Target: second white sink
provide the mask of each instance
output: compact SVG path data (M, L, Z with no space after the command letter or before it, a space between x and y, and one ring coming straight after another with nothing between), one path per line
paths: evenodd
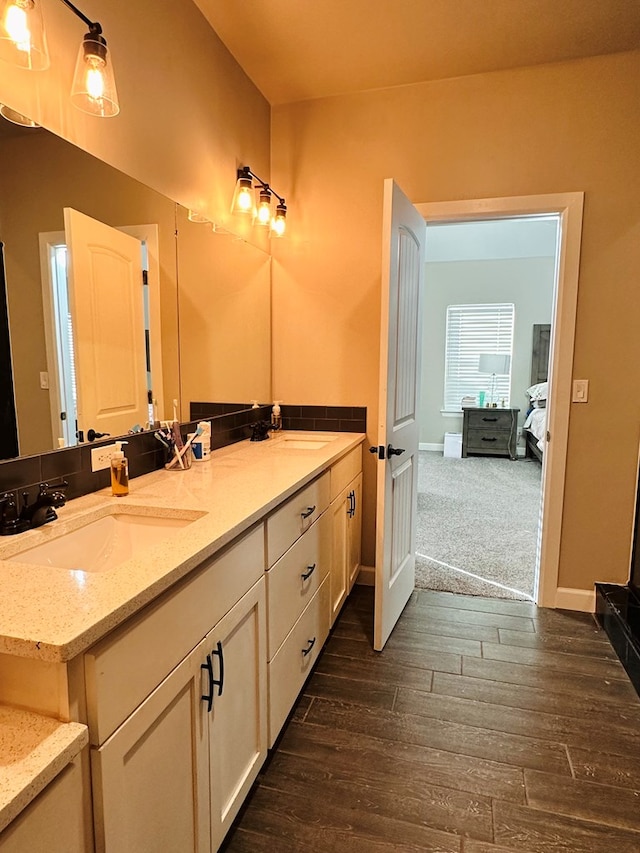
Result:
M87 572L101 572L113 568L150 548L201 517L202 513L193 513L187 518L174 516L120 513L115 512L92 521L76 529L15 554L8 559L12 561L71 570L79 570Z

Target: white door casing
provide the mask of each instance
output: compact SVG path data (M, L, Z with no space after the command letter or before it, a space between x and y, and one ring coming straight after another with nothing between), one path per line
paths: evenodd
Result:
M69 254L68 267L70 301L74 323L74 342L78 407L78 429L86 433L90 429L115 435L124 434L137 423L144 423L147 419L146 358L144 331L140 241L70 208L64 208L66 242Z
M414 588L418 461L421 312L423 297L426 225L422 216L393 181L387 178L384 185L383 229L379 426L378 430L377 513L375 595L374 649L382 650ZM391 456L389 448L402 452Z

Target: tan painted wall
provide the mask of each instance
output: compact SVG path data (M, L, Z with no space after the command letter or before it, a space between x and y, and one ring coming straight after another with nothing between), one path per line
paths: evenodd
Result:
M191 0L175 0L160 3L149 0L112 0L108 3L85 0L81 9L90 19L100 21L112 55L121 109L120 115L107 120L85 115L70 104L69 94L78 48L86 27L58 0L42 0L52 65L47 71L30 73L3 63L0 79L0 100L80 147L185 206L206 212L211 218L235 230L243 227L241 219L229 217L237 166L248 164L267 181L269 176L269 105L220 41ZM255 230L247 238L261 240Z
M638 272L640 265L640 173L637 154L640 135L640 52L476 76L275 107L272 122L272 178L290 203L289 238L275 245L274 282L274 394L289 403L365 404L369 413L369 443L376 441L382 181L393 176L415 202L576 191L586 192L575 352L575 377L590 379L590 402L571 409L559 585L588 589L595 580L624 581L627 577L638 451L640 400L636 392L640 371ZM374 460L365 455L365 562L373 563L375 496Z

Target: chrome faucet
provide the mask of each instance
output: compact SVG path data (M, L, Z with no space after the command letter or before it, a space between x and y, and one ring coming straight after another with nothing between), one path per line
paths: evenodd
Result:
M28 504L28 492L22 492L23 503L18 522L26 523L26 528L36 528L58 518L54 508L62 507L66 502L64 491L68 486L68 482L64 481L62 483L52 486L46 483L40 483L38 496L32 504Z

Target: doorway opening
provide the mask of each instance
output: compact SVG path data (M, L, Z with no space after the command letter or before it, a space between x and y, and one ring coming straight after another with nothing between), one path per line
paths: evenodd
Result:
M542 499L534 505L534 515L539 519L537 541L534 545L535 579L531 586L531 599L544 606L568 606L574 609L587 609L587 603L577 601L570 590L558 590L558 568L571 384L583 198L581 192L568 194L421 204L415 205L428 223L467 224L494 221L503 225L514 218L525 221L533 217L549 229L556 228L556 245L553 260L545 262L553 269L553 287L548 324L550 331L545 422L541 445L544 449L538 475ZM516 433L523 426L529 402L523 393L532 386L522 376L530 377L533 325L544 325L531 321L528 336L528 348L518 343L518 338L527 340L515 325L508 379L509 391L496 403L499 417L503 397L505 414L515 408L521 409L515 422ZM520 462L468 453L460 462L477 462L496 473L498 466L517 466ZM473 397L468 403L479 409L479 388L463 396ZM455 534L460 542L465 543L465 526L463 520ZM423 385L429 382L430 363L423 364ZM455 567L475 575L473 564L456 566ZM459 410L455 423L462 424L465 415ZM444 432L463 432L443 428L440 441L444 444ZM514 325L522 314L516 307ZM438 392L442 399L444 384L440 382ZM438 414L443 422L447 419L445 411ZM501 353L499 348L487 354L496 355ZM486 376L478 382L489 380L496 377ZM512 592L504 589L503 593L514 597ZM479 474L479 483L487 478ZM447 409L441 401L439 409ZM511 582L503 585L516 588ZM525 449L520 442L520 454ZM477 351L472 357L480 359ZM501 298L500 302L514 301Z
M547 400L548 359L540 364L537 329L550 328L557 280L560 216L554 214L427 224L424 310L416 571L417 587L467 594L533 600L537 573L542 471L542 455L529 452L524 440L533 424L544 432ZM535 400L530 397L534 380L536 384Z

